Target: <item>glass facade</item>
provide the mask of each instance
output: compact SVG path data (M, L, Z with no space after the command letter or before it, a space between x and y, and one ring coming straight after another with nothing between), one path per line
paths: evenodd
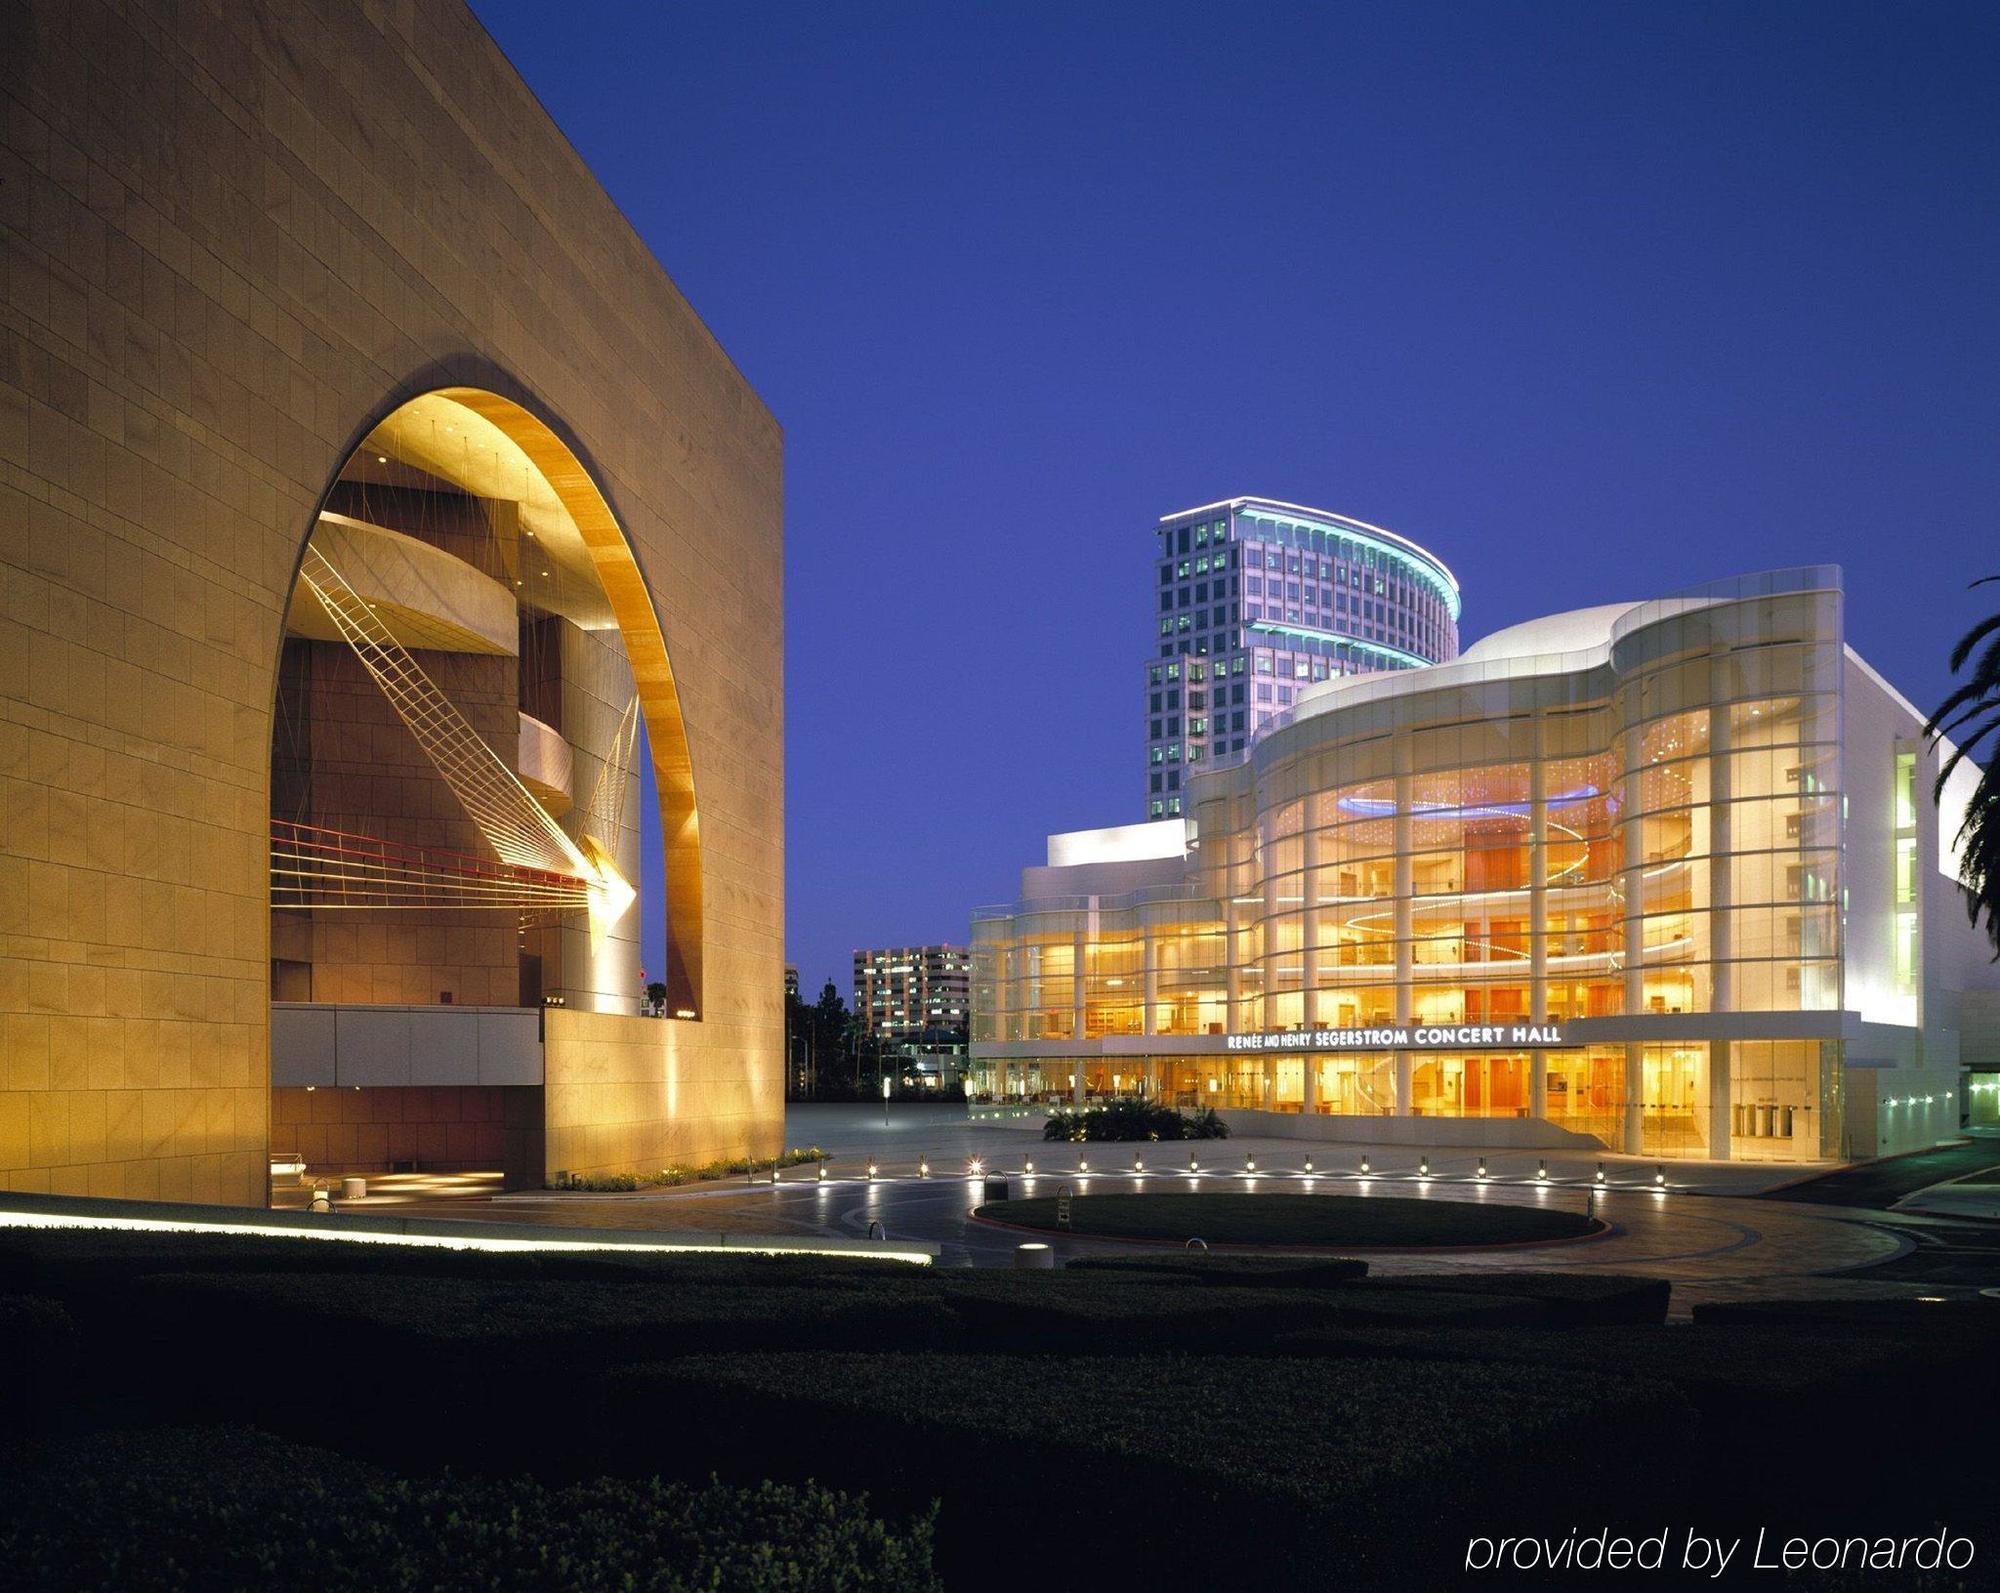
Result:
M1242 756L1258 726L1293 704L1303 689L1330 678L1415 667L1456 657L1460 600L1456 581L1442 563L1404 537L1336 515L1262 499L1238 499L1165 518L1157 531L1157 647L1146 663L1147 813L1157 819L1191 813L1187 784L1201 769Z
M1130 896L1060 899L983 912L974 922L975 1048L993 1055L984 1082L996 1093L1153 1093L1173 1102L1369 1115L1542 1118L1649 1156L1817 1157L1839 1146L1839 1044L1819 1038L1716 1039L1712 1014L1832 1013L1841 1008L1841 599L1833 570L1761 576L1625 611L1601 646L1572 654L1508 655L1329 689L1273 719L1236 764L1205 774L1187 790L1199 836L1184 888ZM1229 1054L1222 1037L1394 1025L1503 1026L1561 1024L1566 1044L1517 1050L1291 1051ZM1134 1036L1131 1057L1029 1060L993 1048Z

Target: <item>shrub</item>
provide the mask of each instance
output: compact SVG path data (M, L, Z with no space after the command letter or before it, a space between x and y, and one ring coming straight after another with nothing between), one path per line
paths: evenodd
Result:
M644 1188L674 1187L695 1181L711 1181L732 1176L740 1176L775 1167L787 1167L831 1159L818 1147L791 1148L770 1159L742 1158L730 1161L714 1161L695 1168L673 1165L648 1174L582 1174L561 1171L551 1182L549 1187L566 1192L632 1192Z
M239 1430L165 1430L93 1438L45 1458L37 1480L14 1483L0 1526L0 1558L19 1585L112 1590L291 1587L332 1590L544 1588L589 1593L647 1589L647 1593L803 1593L826 1587L933 1593L940 1587L931 1565L934 1509L895 1529L867 1513L866 1501L820 1487L612 1480L551 1488L531 1479L395 1478L326 1454Z
M0 1432L33 1430L45 1424L72 1390L78 1355L75 1327L68 1310L58 1301L30 1295L0 1295L0 1366L8 1369L9 1394L0 1400Z
M1190 1116L1157 1103L1141 1101L1118 1101L1080 1112L1059 1109L1044 1126L1045 1141L1098 1142L1166 1141L1221 1139L1228 1137L1228 1127L1213 1109Z
M940 1478L959 1478L940 1519L939 1566L951 1587L1436 1587L1452 1582L1465 1544L1435 1530L1437 1519L1571 1524L1570 1506L1546 1479L1594 1474L1606 1445L1628 1458L1620 1486L1675 1474L1692 1432L1692 1414L1678 1396L1615 1377L1510 1365L1466 1377L1407 1360L1316 1362L1200 1357L1014 1359L987 1356L786 1354L695 1358L616 1374L609 1389L607 1442L638 1442L674 1429L704 1435L703 1459L727 1475L831 1471L884 1503L925 1498ZM1131 1522L1175 1523L1178 1530L1130 1531ZM1630 1456L1632 1433L1646 1433L1647 1453Z

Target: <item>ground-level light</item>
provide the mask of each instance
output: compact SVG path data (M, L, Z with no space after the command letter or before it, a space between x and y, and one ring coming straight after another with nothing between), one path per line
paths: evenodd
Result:
M1370 1175L1370 1159L1365 1155L1361 1157L1359 1171L1361 1176L1365 1178Z
M1606 1181L1606 1177L1603 1164L1600 1161L1597 1166L1594 1178L1594 1182L1599 1186L1603 1186Z
M928 1178L929 1174L929 1168L927 1156L920 1156L918 1172L920 1178Z
M1488 1167L1485 1158L1481 1157L1478 1162L1477 1166L1476 1175L1478 1179L1483 1180L1487 1179L1488 1175Z

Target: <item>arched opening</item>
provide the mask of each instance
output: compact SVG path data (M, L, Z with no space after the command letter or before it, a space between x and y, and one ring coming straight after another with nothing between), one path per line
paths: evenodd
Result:
M431 390L397 406L370 430L330 484L308 538L288 607L273 729L271 807L273 1155L329 1170L503 1172L510 1183L541 1183L543 1046L548 1008L698 1021L701 1009L701 861L692 765L666 642L628 541L588 470L549 425L517 402L480 388ZM664 966L641 969L641 786L656 789L665 912Z

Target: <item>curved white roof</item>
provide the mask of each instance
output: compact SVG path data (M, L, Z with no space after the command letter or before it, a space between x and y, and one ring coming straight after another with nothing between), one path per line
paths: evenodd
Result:
M1595 606L1537 618L1488 634L1461 652L1458 662L1481 662L1507 658L1569 653L1609 646L1617 620L1637 606L1634 602Z

